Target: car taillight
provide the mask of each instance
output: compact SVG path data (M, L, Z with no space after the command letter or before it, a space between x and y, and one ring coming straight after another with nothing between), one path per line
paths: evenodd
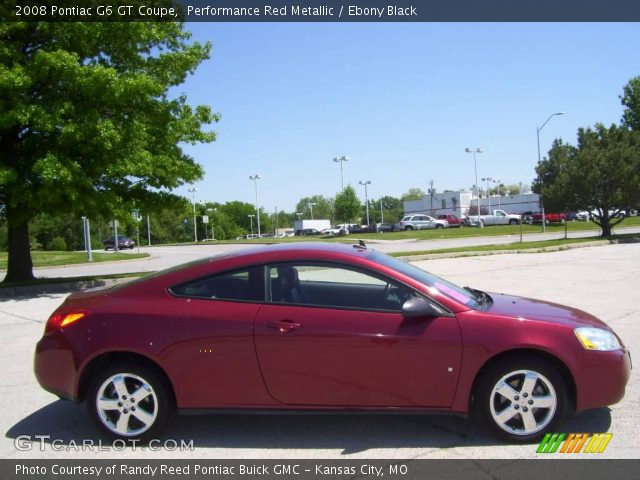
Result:
M52 333L57 329L65 327L82 319L89 315L90 312L83 310L73 310L69 311L56 311L49 318L45 327L45 335Z

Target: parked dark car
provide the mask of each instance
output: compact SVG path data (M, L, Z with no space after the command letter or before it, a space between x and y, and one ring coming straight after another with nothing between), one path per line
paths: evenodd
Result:
M379 223L375 225L375 231L381 233L388 232L392 232L393 230L393 226L392 224L384 223Z
M304 229L296 231L294 235L301 236L305 236L322 235L322 232L316 229L310 228L306 229Z
M117 236L118 242L118 249L133 249L135 246L135 241L125 236L119 235ZM110 237L103 241L103 246L105 250L114 249L115 242L114 237Z
M623 397L630 374L630 353L608 324L578 309L542 301L460 287L408 263L360 245L301 243L263 246L192 262L113 287L72 293L50 317L35 352L35 374L41 386L62 398L86 402L91 419L104 431L117 438L145 441L157 438L172 413L292 411L441 412L477 415L490 431L514 441L532 441L557 428L565 414L615 404Z

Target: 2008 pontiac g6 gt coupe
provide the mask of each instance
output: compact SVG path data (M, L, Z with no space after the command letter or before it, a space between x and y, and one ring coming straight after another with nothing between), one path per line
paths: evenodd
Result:
M41 385L58 396L87 403L88 411L99 427L116 438L146 440L157 437L172 413L282 410L473 413L493 432L515 441L532 441L555 427L565 414L613 404L622 399L631 369L630 353L609 326L586 312L552 303L460 287L416 267L365 247L306 243L260 247L179 266L113 288L72 294L50 317L35 353L35 372Z

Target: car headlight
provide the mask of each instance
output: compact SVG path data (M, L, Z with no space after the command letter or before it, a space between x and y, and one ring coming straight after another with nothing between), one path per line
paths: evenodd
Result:
M575 333L581 344L586 350L609 351L620 349L621 346L616 336L609 331L603 329L590 327L581 327L575 329Z

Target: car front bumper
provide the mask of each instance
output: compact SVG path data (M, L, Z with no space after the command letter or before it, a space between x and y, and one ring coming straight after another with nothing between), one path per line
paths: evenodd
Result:
M624 397L626 385L630 377L632 365L630 353L626 348L609 352L589 351L583 351L579 353L578 366L575 376L576 390L576 413L584 410L612 405L619 402Z

